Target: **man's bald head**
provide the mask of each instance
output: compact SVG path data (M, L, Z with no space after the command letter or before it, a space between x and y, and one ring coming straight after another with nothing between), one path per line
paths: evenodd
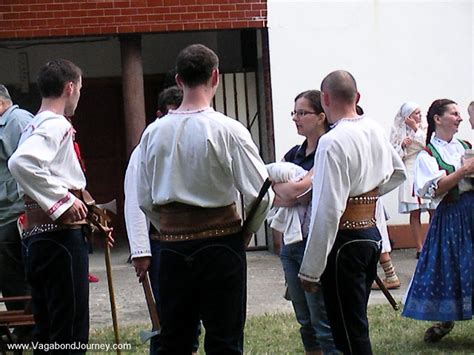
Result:
M349 72L342 70L337 70L327 75L322 82L321 87L321 91L325 92L334 100L348 104L355 103L357 99L357 91L358 93L356 82L353 76Z

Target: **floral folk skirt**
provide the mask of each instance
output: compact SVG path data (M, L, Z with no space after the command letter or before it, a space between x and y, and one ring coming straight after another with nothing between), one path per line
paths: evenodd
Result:
M434 215L407 295L402 315L411 318L420 320L441 321L463 320L472 319L473 303L473 285L474 265L473 261L474 217L474 190L462 194L456 202L441 202Z

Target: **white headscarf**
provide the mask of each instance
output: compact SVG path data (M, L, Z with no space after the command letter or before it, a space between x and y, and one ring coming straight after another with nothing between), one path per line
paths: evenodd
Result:
M396 115L394 121L395 126L402 127L405 125L405 119L411 115L416 109L421 108L419 107L421 106L414 102L407 102L403 103Z
M414 102L404 102L398 111L394 119L394 124L392 127L390 135L390 141L401 157L405 154L401 146L402 141L407 137L413 138L415 133L415 132L406 125L405 120L408 117L417 109L421 106Z

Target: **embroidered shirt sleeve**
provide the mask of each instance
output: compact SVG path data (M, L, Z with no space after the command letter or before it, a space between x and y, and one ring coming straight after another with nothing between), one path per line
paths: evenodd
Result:
M71 126L67 121L63 121L59 119L54 119L45 124L40 130L35 130L17 149L9 161L9 168L12 174L27 195L36 201L50 216L54 220L67 210L75 201L75 197L71 195L59 176L52 172L51 167L53 161L62 149L68 149L67 144L62 144ZM64 170L69 169L68 162L64 162Z
M316 172L313 178L313 189L311 221L306 249L299 275L303 279L310 281L318 281L326 266L328 256L334 243L338 229L339 221L345 209L351 185L346 166L343 150L336 149L334 145L325 145L324 135L320 141L318 149L316 153L314 171Z

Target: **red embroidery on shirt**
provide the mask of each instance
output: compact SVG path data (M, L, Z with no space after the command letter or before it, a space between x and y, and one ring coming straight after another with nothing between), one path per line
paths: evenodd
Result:
M71 135L73 135L75 131L73 128L74 127L70 127L66 132L62 138L61 143L68 137Z
M70 194L68 191L68 194L64 197L55 203L47 212L48 215L52 215L57 209L65 203L70 200Z
M76 154L76 156L82 169L85 174L86 170L86 169L84 161L81 154L80 148L78 143L74 141L73 144L74 150Z

